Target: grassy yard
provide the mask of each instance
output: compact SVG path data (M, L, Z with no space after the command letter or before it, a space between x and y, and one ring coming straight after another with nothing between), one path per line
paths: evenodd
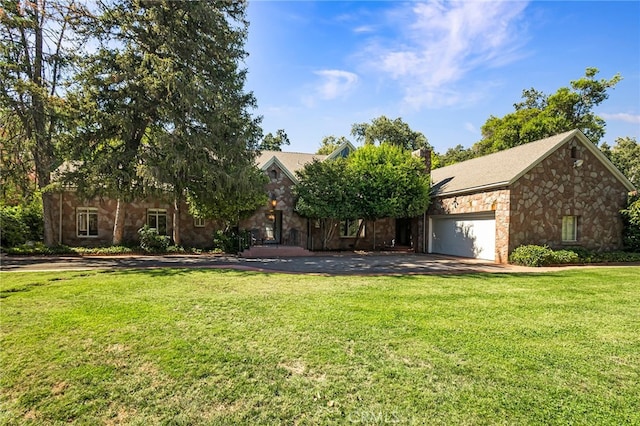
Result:
M205 270L155 270L104 272L6 273L0 274L1 366L0 424L10 424L362 424L640 424L640 268L603 269L597 268L544 274L377 277L326 277Z

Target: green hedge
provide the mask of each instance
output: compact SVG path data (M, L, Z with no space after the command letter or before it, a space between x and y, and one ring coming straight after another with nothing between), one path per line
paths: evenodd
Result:
M512 252L509 258L510 263L526 266L538 267L552 265L584 263L595 263L640 262L640 253L634 252L617 251L609 252L596 252L580 247L571 247L560 250L552 250L548 246L530 245L525 245L517 248Z
M527 266L536 267L551 265L565 264L580 263L580 256L575 252L571 250L560 250L554 251L547 246L529 245L525 245L517 248L512 252L509 259L511 263Z

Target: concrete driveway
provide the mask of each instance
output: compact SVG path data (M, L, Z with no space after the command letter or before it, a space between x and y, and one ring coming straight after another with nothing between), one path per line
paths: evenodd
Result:
M170 267L175 268L211 268L245 270L267 272L304 273L331 275L378 275L401 274L441 274L485 272L492 273L527 272L541 272L561 268L532 268L497 264L486 261L445 256L407 253L364 253L345 253L304 257L265 258L247 259L234 256L214 255L173 255L151 256L135 255L115 256L7 256L3 254L0 259L0 268L1 272L22 271L48 271L126 268L130 269Z

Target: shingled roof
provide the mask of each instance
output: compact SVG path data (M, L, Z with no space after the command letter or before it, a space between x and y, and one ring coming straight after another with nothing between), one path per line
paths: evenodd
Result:
M506 150L436 169L432 170L432 184L434 196L442 196L481 191L510 185L538 164L561 146L575 137L587 147L625 186L629 191L633 191L634 187L628 180L580 130L573 130Z
M302 169L305 165L315 160L322 161L339 157L344 155L345 151L350 152L356 149L350 142L344 142L329 155L323 155L293 152L273 151L262 151L257 159L257 166L263 170L267 170L271 165L275 164L294 182L298 182L295 174L298 170Z
M293 174L300 169L304 167L305 164L310 163L314 160L324 161L329 155L321 155L304 153L273 151L262 151L257 160L258 167L262 169L268 167L270 162L274 157L277 158L280 164Z

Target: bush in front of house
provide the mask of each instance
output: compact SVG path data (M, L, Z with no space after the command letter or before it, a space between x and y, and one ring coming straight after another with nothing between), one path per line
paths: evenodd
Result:
M640 252L615 251L607 252L600 252L592 251L582 247L571 247L561 250L552 250L548 246L530 245L525 245L517 248L512 252L509 258L510 263L526 266L538 267L541 266L567 264L621 263L632 262L640 262Z
M223 231L221 230L215 231L213 237L213 246L214 250L226 253L235 254L250 247L251 239L251 233L248 231L238 231L234 229L228 229Z
M580 258L578 254L571 250L553 250L552 253L552 259L551 264L574 264L580 262Z
M510 263L512 263L524 266L537 267L548 265L553 263L553 251L548 246L530 245L524 245L516 248L511 254L509 258Z
M0 235L1 245L4 247L13 247L23 244L27 241L29 233L29 229L23 220L21 207L17 206L4 206L0 208Z
M170 238L164 235L160 235L156 228L151 228L147 225L145 225L137 231L140 239L140 248L146 252L151 252L155 253L160 252L166 252L170 244Z
M6 248L18 246L29 241L36 242L43 240L43 217L41 199L37 196L34 200L26 204L15 206L7 206L5 205L0 207L0 225L1 245Z
M580 258L578 254L571 250L551 250L548 246L530 245L525 245L517 248L512 252L509 261L512 263L524 266L537 267L550 265L567 264L577 263L580 262Z

